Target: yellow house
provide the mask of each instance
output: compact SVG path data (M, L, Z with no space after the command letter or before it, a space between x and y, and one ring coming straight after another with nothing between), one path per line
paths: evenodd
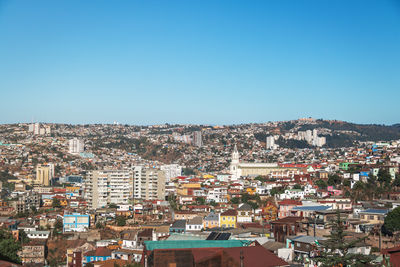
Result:
M236 228L237 226L237 211L235 210L228 210L220 214L220 226L226 228Z
M256 192L256 188L254 187L249 187L247 188L246 189L246 193L251 194L249 195L254 195Z

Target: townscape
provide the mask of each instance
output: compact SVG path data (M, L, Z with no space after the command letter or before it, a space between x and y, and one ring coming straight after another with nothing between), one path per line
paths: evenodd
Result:
M308 118L289 121L231 125L171 125L134 126L117 123L77 125L49 123L0 124L0 266L150 266L360 266L400 266L400 125L387 126L350 124L346 122Z

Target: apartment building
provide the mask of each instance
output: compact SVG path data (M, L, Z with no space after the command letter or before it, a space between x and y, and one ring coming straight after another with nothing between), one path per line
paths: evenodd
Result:
M134 191L134 198L137 199L150 200L161 199L165 198L165 172L158 169L141 166L134 166L133 169Z
M84 144L83 140L81 140L77 138L74 138L69 140L69 153L74 154L78 154L82 152L84 152Z
M85 198L87 199L89 208L94 209L105 207L111 203L116 204L127 204L133 195L133 172L130 170L97 170L88 172L85 180L84 187Z
M50 163L48 164L41 164L37 165L36 170L36 183L40 185L47 186L51 185L50 184L50 182L54 176L54 164Z

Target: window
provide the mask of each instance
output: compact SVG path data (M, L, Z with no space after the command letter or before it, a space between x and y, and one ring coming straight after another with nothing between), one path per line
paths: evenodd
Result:
M373 220L374 218L373 214L372 216L371 214L369 217L370 220Z

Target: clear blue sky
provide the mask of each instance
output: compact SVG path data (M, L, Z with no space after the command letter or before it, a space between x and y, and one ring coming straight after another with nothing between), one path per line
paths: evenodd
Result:
M77 123L117 122L135 124L190 123L223 124L285 120L311 116L316 118L337 119L363 123L400 123L400 0L341 0L329 1L317 0L237 1L231 0L169 1L10 1L0 0L0 123L27 122L31 121Z

